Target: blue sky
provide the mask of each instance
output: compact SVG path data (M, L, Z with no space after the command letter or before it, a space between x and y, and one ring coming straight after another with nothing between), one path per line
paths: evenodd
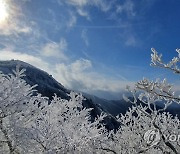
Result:
M5 6L6 17L2 18L0 15L0 60L15 59L20 59L46 71L59 81L66 87L72 89L87 92L108 99L116 99L121 98L121 93L123 92L126 85L131 85L144 77L152 79L167 77L171 83L178 83L180 78L168 71L150 67L150 59L151 47L154 47L158 52L162 53L165 61L169 60L176 55L175 49L180 47L180 8L180 0L86 0L0 0L0 4Z

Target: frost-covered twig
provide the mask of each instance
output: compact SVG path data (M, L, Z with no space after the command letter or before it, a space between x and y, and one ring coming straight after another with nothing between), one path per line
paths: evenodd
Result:
M178 54L178 56L173 58L172 59L168 64L167 62L167 64L163 62L162 58L162 54L159 55L157 51L153 48L150 50L152 51L151 58L151 66L155 66L163 68L166 68L171 70L175 73L180 74L180 70L178 64L180 61L180 49L176 49L176 51Z

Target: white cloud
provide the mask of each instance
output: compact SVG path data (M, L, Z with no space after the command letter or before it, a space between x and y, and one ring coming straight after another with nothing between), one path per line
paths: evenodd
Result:
M122 5L117 5L116 9L116 13L122 13L124 9Z
M81 59L77 60L71 64L71 70L76 73L77 72L82 72L86 70L87 69L91 68L92 66L92 64L90 60L84 59Z
M12 60L12 59L16 60L20 60L28 63L39 68L44 70L48 72L50 72L49 65L48 63L42 60L42 59L35 56L24 53L11 51L13 50L11 49L4 49L0 51L0 60Z
M31 24L27 22L26 21L24 16L20 7L15 4L12 0L7 0L6 2L7 6L7 10L8 14L7 20L6 18L5 21L1 22L0 25L0 31L1 31L0 35L17 35L22 33L26 34L30 34L32 31ZM22 20L23 19L25 20Z
M87 20L90 20L91 19L90 14L88 10L90 9L86 8L89 6L98 8L102 11L105 12L109 11L112 7L112 2L114 2L114 0L110 2L106 0L68 0L64 3L71 5L75 7L77 12L80 16L86 17ZM62 5L62 2L61 3Z
M86 45L87 46L89 46L89 42L87 34L87 29L83 29L81 34L81 38L82 38Z
M67 60L67 58L64 52L66 51L67 47L67 43L65 39L63 38L62 37L59 43L53 42L46 43L42 48L40 52L42 56L49 57L54 57L58 58L62 60Z
M78 8L77 11L80 16L86 17L87 20L90 20L90 16L88 12L81 8Z
M67 2L73 5L79 6L83 7L81 6L84 6L88 4L88 0L67 0Z
M110 2L106 0L67 0L66 2L69 4L73 5L79 8L82 8L88 6L94 6L99 8L103 11L105 12L111 9L112 5L111 7L113 1Z
M17 35L22 33L26 34L30 34L32 32L32 28L29 26L28 26L25 24L15 19L8 21L3 22L5 23L0 23L0 31L1 31L0 35L4 35L6 36L13 35Z
M136 14L134 8L134 4L132 0L127 0L123 3L125 4L119 5L117 5L116 9L116 13L120 14L124 12L129 16L132 17L130 16L135 16Z
M90 93L92 93L96 91L104 91L108 92L108 91L113 93L119 92L125 89L126 85L132 85L133 83L134 82L130 82L121 80L117 80L106 77L103 75L97 72L93 71L93 68L90 60L80 59L68 65L62 64L57 64L55 68L56 72L56 78L67 87L73 89L82 91ZM58 74L61 74L61 76L58 76Z
M133 4L132 0L127 0L124 5L124 8L129 16L135 16L136 12L135 14L134 7L134 2Z
M77 18L74 13L70 12L70 18L67 22L67 26L71 28L72 27L76 24L77 20Z
M90 60L84 59L80 59L73 62L69 64L61 63L57 63L55 66L51 64L39 57L31 55L25 53L17 52L12 51L12 49L4 49L0 51L0 60L12 60L10 59L20 60L24 61L53 75L53 77L57 80L67 88L84 92L96 95L102 97L111 99L120 98L120 93L125 90L126 85L132 85L135 83L131 82L122 80L112 79L101 74L93 70L93 66Z
M109 1L101 0L93 0L93 5L94 5L98 7L103 11L105 12L109 11L112 7L112 4L115 2L113 0Z

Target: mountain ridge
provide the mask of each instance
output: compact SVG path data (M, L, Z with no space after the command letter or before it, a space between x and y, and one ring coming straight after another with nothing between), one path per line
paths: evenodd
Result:
M26 82L32 86L36 84L39 85L34 89L36 89L38 93L40 93L42 96L49 97L51 100L55 93L56 93L57 96L67 100L70 98L68 94L72 91L66 88L60 83L53 78L52 75L50 75L46 72L34 66L22 61L18 60L11 60L9 61L0 61L0 71L4 73L5 74L12 74L12 70L15 70L18 65L21 68L26 69L25 74L26 76L22 78L26 81ZM83 102L83 106L87 108L92 108L91 113L90 112L92 121L93 120L103 112L105 112L107 115L104 121L104 125L105 124L107 129L112 130L112 129L116 129L119 127L120 123L116 121L115 117L110 114L112 113L107 112L106 109L103 108L101 104L98 103L93 101L92 99L85 96L83 96L87 99L84 101Z

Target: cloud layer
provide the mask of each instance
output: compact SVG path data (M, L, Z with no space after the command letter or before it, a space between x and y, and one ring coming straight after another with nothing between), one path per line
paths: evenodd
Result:
M30 64L46 71L50 74L62 84L66 87L70 89L81 91L92 94L101 96L105 98L104 96L108 96L107 98L110 99L121 98L120 94L117 96L118 93L120 93L125 90L126 85L133 85L133 82L126 81L122 80L117 80L105 77L104 75L94 71L93 66L91 61L86 59L80 59L76 60L69 64L62 63L58 63L53 66L47 62L42 58L27 54L13 51L9 49L4 49L0 51L1 56L0 60L5 60L16 59L24 61Z
M49 57L55 57L61 60L67 60L67 57L64 52L67 50L67 43L65 39L63 38L61 38L59 43L53 42L49 42L42 46L41 51L40 49L40 53L42 56Z

